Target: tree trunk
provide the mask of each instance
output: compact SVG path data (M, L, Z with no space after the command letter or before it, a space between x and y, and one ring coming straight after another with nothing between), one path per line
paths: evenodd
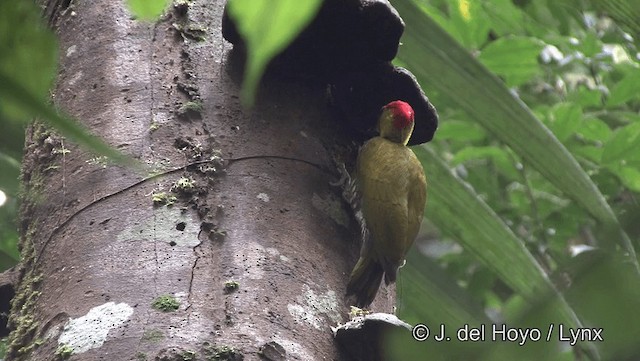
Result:
M325 85L270 75L263 82L254 110L243 110L238 98L242 63L219 32L224 1L195 1L184 7L173 7L156 25L134 21L122 1L99 0L74 2L50 0L45 9L60 40L60 72L54 95L54 104L75 117L109 143L152 167L157 173L154 177L104 162L36 123L28 132L23 174L25 193L21 218L21 250L23 257L10 320L12 331L8 360L52 360L68 357L72 360L300 360L344 359L332 339L330 326L346 321L345 287L357 254L358 228L336 190L328 184L337 177L333 170L333 148L349 142L327 108ZM373 308L390 313L394 299L392 290L382 289Z

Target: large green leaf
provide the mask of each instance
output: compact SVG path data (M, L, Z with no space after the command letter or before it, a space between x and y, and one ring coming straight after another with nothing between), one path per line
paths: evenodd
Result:
M457 105L476 121L513 149L525 161L530 164L554 185L575 201L602 223L606 229L617 232L616 237L610 237L604 240L608 246L617 239L631 256L631 261L637 264L634 250L626 234L621 233L616 217L600 191L571 154L543 124L538 120L521 100L512 94L502 81L490 72L410 0L397 0L392 2L407 24L399 54L402 60L414 73L427 91L432 88L456 101Z
M6 101L30 116L39 117L47 121L63 134L69 137L97 153L107 156L116 161L123 164L134 165L140 166L131 158L114 148L105 143L104 141L90 133L78 123L66 116L60 114L55 110L22 86L22 84L0 72L0 98Z
M418 359L428 350L431 359L439 359L435 356L451 358L467 359L476 353L479 347L471 343L456 342L456 330L464 325L478 327L483 324L491 324L491 320L485 315L481 306L473 301L468 292L460 287L453 278L446 273L437 263L415 250L407 255L407 264L400 270L397 288L401 301L398 313L399 317L413 326L419 325L417 330L426 330L422 327L427 326L430 335L421 343L402 335L391 337L389 353L394 360L405 360ZM445 331L453 342L438 342L433 339L440 333L441 327L444 327Z
M565 294L567 299L572 306L591 327L602 328L603 342L598 342L603 359L615 361L620 360L638 360L640 355L640 315L637 311L640 307L640 288L636 286L640 281L640 277L626 260L618 255L595 251L581 253L572 260L565 270L574 275L571 287Z
M442 230L453 236L468 250L474 254L489 268L514 290L528 299L534 299L542 289L551 288L548 277L529 252L522 241L512 232L487 204L480 200L471 187L455 176L446 164L427 146L413 148L425 168L429 189L426 216Z
M476 325L489 322L488 318L480 305L473 301L470 295L456 283L455 279L450 276L435 262L414 249L408 254L406 264L401 270L397 288L398 292L401 296L402 303L399 312L402 318L408 322L416 322L429 323L435 325L442 323L454 326L467 323ZM429 309L424 309L421 304L429 304Z
M13 196L17 195L19 187L20 161L0 151L0 169L2 170L0 173L0 189L9 194Z
M476 256L484 265L495 273L516 292L523 296L531 304L553 304L553 309L548 317L556 322L561 322L572 327L579 327L581 323L561 295L559 295L544 271L525 246L524 242L518 238L493 210L475 193L471 187L455 176L446 164L427 145L413 148L423 165L428 176L428 184L429 190L426 216L443 231L458 240L464 248ZM591 349L589 345L584 346Z
M71 119L59 114L47 104L48 92L56 73L57 43L53 34L42 24L38 7L28 1L2 1L0 5L0 127L5 137L20 129L19 124L25 124L35 116L46 120L61 132L96 152L110 157L118 162L132 164L131 159L109 146L97 137L92 135ZM14 159L16 154L21 154L22 142L10 144L14 147L0 146L1 151ZM20 149L13 149L19 145Z
M40 16L40 11L34 1L0 1L0 73L18 83L37 99L44 102L48 95L48 91L54 79L57 62L57 42L52 32L43 25ZM13 102L8 97L0 96L0 118L2 122L24 120L29 116L28 112ZM0 81L0 87L7 88L6 91L11 91L9 84Z

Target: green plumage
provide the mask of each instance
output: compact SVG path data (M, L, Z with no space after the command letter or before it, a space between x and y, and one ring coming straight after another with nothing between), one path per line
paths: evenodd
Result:
M404 263L405 256L417 236L423 216L426 199L426 180L422 166L412 150L405 146L413 128L413 113L409 126L398 129L385 123L393 124L394 117L400 116L392 109L387 109L388 105L383 112L379 124L381 135L370 140L362 147L358 156L356 174L357 187L361 202L361 208L369 234L362 247L359 261L353 269L347 289L347 294L356 294L356 302L359 307L367 307L375 297L383 276L386 284L395 282L398 268Z

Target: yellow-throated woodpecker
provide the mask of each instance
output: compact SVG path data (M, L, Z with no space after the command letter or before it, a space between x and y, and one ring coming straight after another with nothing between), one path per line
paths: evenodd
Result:
M427 185L423 167L411 149L406 146L414 128L414 111L408 103L398 100L384 106L378 122L379 135L366 142L359 152L356 169L356 184L361 206L362 213L368 233L363 242L359 259L351 274L347 289L347 295L355 294L357 307L368 307L375 297L384 274L385 284L395 282L398 269L404 261L407 252L416 238L423 216L425 206Z

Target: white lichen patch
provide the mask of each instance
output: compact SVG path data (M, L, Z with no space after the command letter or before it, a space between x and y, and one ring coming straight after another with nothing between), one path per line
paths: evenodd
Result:
M327 195L326 197L322 197L315 193L314 193L312 197L311 202L314 207L320 211L325 214L335 222L347 228L349 227L349 216L344 209L342 201L336 197L331 194Z
M286 257L288 256L280 255L280 257L279 257L281 261L286 262L290 262L290 258Z
M83 76L84 75L82 71L78 71L80 72L76 72L67 82L69 86L74 86L77 82L81 80Z
M289 312L296 321L300 323L307 323L319 330L321 329L321 321L317 314L314 310L304 306L297 304L288 304L287 308Z
M294 359L305 360L312 361L316 359L312 354L305 349L305 347L298 343L288 339L283 338L280 336L275 336L274 341L281 345L284 348L288 355L294 356Z
M317 329L321 329L322 324L320 315L326 315L334 323L338 323L342 321L338 308L338 303L336 295L334 291L330 290L322 294L318 295L307 285L303 285L304 293L296 298L297 304L289 304L287 307L290 313L295 320L300 323L307 323Z
M117 328L127 321L133 313L133 308L125 303L116 304L113 302L109 302L93 308L84 316L74 319L70 319L65 325L63 331L58 340L58 344L73 349L73 354L77 354L85 352L91 349L101 347L104 343L110 330Z
M280 253L276 248L272 247L267 247L265 250L269 255L274 256L274 257L279 255Z
M77 45L71 45L66 51L66 57L70 57L71 56L75 53L76 53L77 49Z
M338 301L335 292L331 290L319 295L317 295L312 291L308 285L304 285L305 290L304 297L308 305L309 305L315 309L320 313L326 314L333 322L337 323L342 321L339 310Z
M188 298L189 294L186 292L178 292L173 295L173 296L181 305L186 304L184 303L188 302Z
M265 249L266 251L269 255L277 258L284 262L290 262L290 259L286 256L279 253L278 249L271 247L269 247Z
M266 203L270 201L270 200L269 196L265 193L260 193L255 197L262 201Z

